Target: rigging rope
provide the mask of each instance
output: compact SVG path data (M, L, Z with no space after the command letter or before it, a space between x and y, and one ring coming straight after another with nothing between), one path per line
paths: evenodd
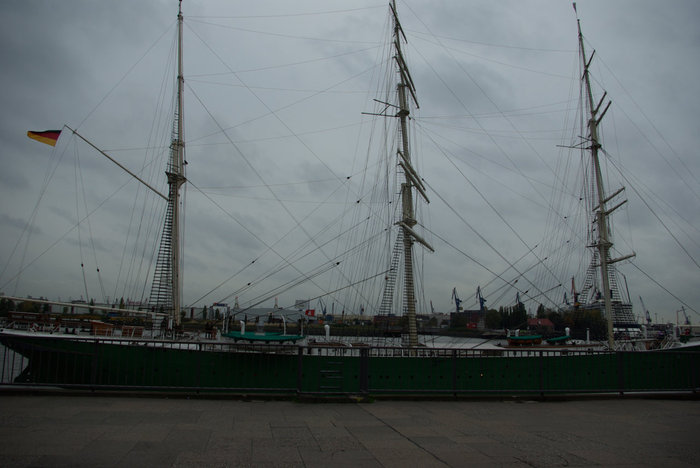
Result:
M680 242L679 240L671 231L656 212L639 192L634 185L632 185L629 179L625 176L606 151L601 148L601 151L608 157L607 159L613 167L617 170L620 175L627 183L649 210L675 242L692 262L700 269L700 264Z
M77 188L80 186L80 180L78 176L80 170L80 166L77 147L74 147L74 187L76 187L75 193L76 213L76 219L80 219L79 198L79 192ZM88 291L87 281L85 271L83 258L81 232L79 223L77 229L81 272L85 291L85 301L89 303L90 299Z
M0 275L0 279L5 274L15 253L26 236L26 241L23 247L18 272L3 284L0 289L3 289L13 281L15 281L13 295L16 295L21 273L34 263L35 259L31 261L28 265L24 265L29 245L29 241L36 218L38 214L39 207L47 191L49 184L56 172L63 158L67 151L68 146L65 146L54 163L55 156L57 152L54 147L51 153L51 157L47 166L43 181L39 195L30 215L9 255L6 263Z
M200 103L202 107L219 128L219 133L222 133L229 143L237 152L251 170L295 223L295 227L301 230L329 261L330 259L329 255L317 244L314 236L309 233L302 223L293 213L285 203L265 180L263 176L254 166L238 146L231 138L223 127L204 104L196 93L192 90L195 97ZM291 134L338 180L345 184L345 179L341 178L328 166L326 162L317 155L300 136L295 133L284 120L282 120L278 113L280 109L274 110L258 95L251 89L247 85L234 70L224 62L218 54L195 32L195 33L209 49L214 56L230 71L267 110L269 115L271 115ZM330 89L355 77L360 75L361 73L328 87Z
M699 185L700 181L698 178L685 163L667 140L637 102L603 59L599 56L598 60L604 65L611 75L647 122L682 165L683 170L679 173L670 163L670 162L658 148L650 141L648 133L641 130L637 124L631 118L627 112L621 106L617 106L647 142L664 160L682 182L691 192L696 198L700 199L700 194L685 180L684 175L689 176Z
M103 282L101 277L99 265L91 223L88 216L86 220L88 231L88 235L96 270L98 282L102 296L102 301L107 302L107 298ZM87 199L82 169L80 163L80 157L76 145L75 157L76 155L76 161L80 183L76 185L76 197L77 195L77 190L78 186L81 188L83 205L86 214L88 212ZM86 301L89 301L89 296L86 296ZM81 263L82 261L82 250L81 252ZM80 229L78 229L79 235L80 237ZM87 293L87 286L86 284L86 295ZM82 276L85 276L84 271Z

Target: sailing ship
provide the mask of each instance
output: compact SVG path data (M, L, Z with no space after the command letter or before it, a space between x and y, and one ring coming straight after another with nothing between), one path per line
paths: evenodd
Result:
M239 345L232 341L176 339L182 314L182 295L181 188L187 183L184 132L184 86L182 46L183 18L181 4L178 13L178 71L174 130L167 169L168 193L162 196L167 202L164 226L147 313L166 314L168 331L172 340L165 339L85 337L7 330L0 331L0 343L24 356L26 363L16 382L84 388L175 388L208 391L293 391L307 393L428 392L471 393L475 392L526 391L552 392L586 388L607 391L620 388L621 376L610 369L619 368L614 352L613 320L609 320L609 351L601 353L552 354L546 378L542 377L542 354L531 356L508 350L478 350L465 353L421 347L418 338L416 319L416 288L414 259L416 245L431 252L434 248L419 231L415 205L418 199L428 203L428 190L413 161L409 126L412 106L418 106L417 91L402 50L405 39L396 6L393 0L389 7L392 26L392 57L398 82L394 89L397 102L379 101L383 110L372 114L379 119L397 119L398 135L394 156L401 175L399 208L391 216L393 246L387 267L377 275L383 282L379 314L399 312L407 318L408 328L406 346L390 350L366 348L321 351L307 346ZM602 294L606 317L613 317L613 296L610 285L611 243L607 236L607 216L615 209L607 207L613 197L606 195L600 176L596 171L598 236L595 245L598 252L595 262L601 266ZM588 70L589 62L580 39L585 87L591 106L587 142L593 164L597 167L597 126L605 113L593 100ZM663 383L653 382L654 388L671 389L688 388L688 368L695 375L699 369L691 355L674 356L677 362ZM636 390L649 384L627 377L625 388ZM628 358L638 366L648 365L646 358ZM581 368L589 370L589 378L578 374ZM402 382L402 373L411 378Z

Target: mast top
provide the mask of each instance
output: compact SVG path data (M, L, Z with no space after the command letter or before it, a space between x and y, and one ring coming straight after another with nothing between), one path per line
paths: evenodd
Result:
M579 37L582 37L582 34L580 22L580 17L579 19L576 5L576 2L573 2L572 5L575 12L575 16L577 21L578 33Z

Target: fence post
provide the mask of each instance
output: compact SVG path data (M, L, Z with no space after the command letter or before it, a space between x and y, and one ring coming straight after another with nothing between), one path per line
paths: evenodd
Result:
M453 348L451 352L452 374L452 392L454 397L457 397L457 350Z
M359 376L359 392L364 395L369 393L368 375L369 369L369 348L360 348Z
M691 370L691 377L692 393L696 393L698 386L698 361L699 361L697 353L689 353L689 359Z
M544 390L543 388L544 384L543 379L544 381L544 371L543 367L544 365L543 352L541 349L539 352L539 357L538 361L539 365L539 383L540 397L544 399Z
M198 354L197 365L196 388L196 392L199 393L202 387L202 355L203 357L202 350L202 343L197 343Z
M624 366L623 351L617 351L616 353L618 384L618 391L620 396L624 396Z
M94 341L93 353L91 371L91 377L90 382L93 386L92 390L94 391L94 386L97 385L98 363L99 359L100 339L96 338Z
M302 393L302 382L303 360L303 347L298 345L297 350L297 393L298 395Z

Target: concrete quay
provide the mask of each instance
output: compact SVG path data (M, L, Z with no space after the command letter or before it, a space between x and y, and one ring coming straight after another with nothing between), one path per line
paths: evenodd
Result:
M599 398L562 401L491 400L481 401L377 401L370 403L303 403L291 401L210 399L145 398L110 396L26 395L11 393L0 394L0 467L360 467L700 467L700 401L684 399Z

